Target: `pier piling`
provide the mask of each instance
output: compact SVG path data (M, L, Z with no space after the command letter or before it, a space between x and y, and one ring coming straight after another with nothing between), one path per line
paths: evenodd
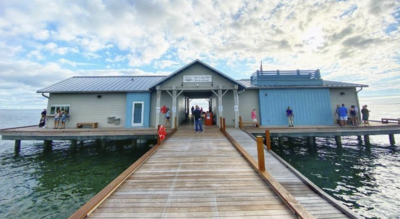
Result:
M21 140L15 140L15 152L17 155L20 151L21 144Z
M51 151L52 149L52 140L44 140L44 151Z
M364 135L364 141L366 146L370 146L370 142L369 135Z
M77 147L77 140L70 140L71 144L71 150L75 151Z
M394 134L389 134L389 137L390 145L395 145L395 139Z
M284 143L284 137L280 137L278 138L279 140L279 147L282 147Z
M315 147L315 137L307 137L307 141L310 147Z
M137 139L132 139L132 146L135 150L137 147Z
M342 143L341 136L335 136L335 138L336 144L338 148L342 148Z
M258 162L258 167L260 171L265 171L265 165L264 154L263 137L259 136L257 136L257 146Z

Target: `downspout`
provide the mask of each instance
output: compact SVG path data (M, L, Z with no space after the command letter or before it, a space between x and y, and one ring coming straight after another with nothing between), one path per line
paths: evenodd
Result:
M361 121L361 117L360 112L361 110L359 101L358 94L361 90L362 92L363 87L360 87L360 90L356 91L356 96L358 108L358 113L357 111L358 118L359 123Z

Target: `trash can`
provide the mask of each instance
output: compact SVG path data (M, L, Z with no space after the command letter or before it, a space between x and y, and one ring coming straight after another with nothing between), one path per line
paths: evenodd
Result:
M108 123L114 123L114 120L115 116L111 116L107 117L108 119Z
M205 116L205 124L206 126L210 126L213 125L213 113L211 112L207 112Z

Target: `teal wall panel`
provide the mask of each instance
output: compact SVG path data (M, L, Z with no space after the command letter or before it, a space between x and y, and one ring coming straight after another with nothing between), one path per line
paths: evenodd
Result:
M126 105L127 103L126 110L126 116L125 127L128 128L138 128L149 127L150 123L150 93L127 93L127 98ZM132 116L133 106L133 102L144 102L143 119L143 126L132 126L132 122L133 114Z
M332 116L329 89L265 89L259 91L260 109L260 118L262 126L287 126L288 124L286 113L287 106L290 106L294 113L294 125L302 126L303 125L333 125L333 120Z

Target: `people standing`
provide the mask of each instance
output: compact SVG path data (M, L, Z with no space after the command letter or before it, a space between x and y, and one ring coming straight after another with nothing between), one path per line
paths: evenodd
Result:
M60 109L57 109L56 113L54 115L54 128L52 129L58 129L59 125L59 122L61 114L60 113Z
M334 116L337 116L337 121L340 126L340 121L339 110L340 106L341 105L337 104L337 108L336 108Z
M46 120L46 116L47 112L45 108L41 113L41 117L39 125L39 127L44 128L45 128Z
M350 115L351 121L353 126L357 126L358 125L357 123L356 116L357 118L357 113L355 109L355 107L353 104L350 109Z
M193 105L191 108L191 111L192 115L194 110L195 110Z
M166 127L168 126L172 126L170 124L170 110L168 107L167 110L165 117L166 119Z
M289 106L286 111L286 114L288 119L289 127L293 127L293 118L294 116L293 111Z
M361 111L362 115L362 117L363 123L369 125L369 114L370 110L367 109L367 105L364 105Z
M255 113L256 109L252 109L254 110L251 112L251 117L254 123L254 124L252 125L257 127L257 120L256 111Z
M339 109L340 122L340 126L343 127L346 125L348 118L348 110L345 106L345 104L342 104L342 105Z
M201 119L201 110L200 110L198 105L196 105L196 109L194 110L192 114L194 115L195 121L195 129L196 133L203 133L203 131Z
M65 124L67 116L66 110L65 112L64 109L61 113L60 119L61 121L61 128L59 129L65 129Z

